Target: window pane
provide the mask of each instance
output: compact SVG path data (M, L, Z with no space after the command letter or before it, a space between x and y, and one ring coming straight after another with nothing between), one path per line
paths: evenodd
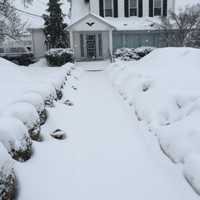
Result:
M105 9L112 9L112 0L105 0Z
M105 13L105 17L112 17L113 16L112 5L112 0L104 0L105 4L105 9L104 7Z
M137 8L137 0L130 0L130 8Z
M161 9L161 8L154 8L154 16L161 16L161 12L162 14Z
M105 9L105 16L108 17L112 17L112 9Z
M132 9L131 7L130 12L130 16L137 16L137 9L135 8Z
M10 53L25 53L26 52L24 48L22 47L15 47L17 48L13 47L11 48L10 49Z
M162 6L161 7L162 3L161 1L163 0L154 0L154 8L161 8Z
M4 49L2 48L0 48L0 53L4 53Z

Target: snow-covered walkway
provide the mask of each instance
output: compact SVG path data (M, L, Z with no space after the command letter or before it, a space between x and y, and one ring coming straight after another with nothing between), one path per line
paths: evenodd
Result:
M73 200L172 200L195 200L200 198L194 192L184 179L177 166L173 165L162 153L159 148L156 139L142 128L140 126L137 120L130 115L124 104L118 95L113 89L111 84L106 75L106 72L86 72L80 79L78 90L73 92L72 97L74 103L74 107L69 107L59 102L55 108L50 110L50 117L42 132L47 132L59 128L63 129L67 132L68 136L67 140L61 142L48 138L43 142L34 144L34 154L32 159L26 163L21 164L17 163L17 173L20 185L19 200L62 200L66 199ZM70 95L67 89L65 96Z

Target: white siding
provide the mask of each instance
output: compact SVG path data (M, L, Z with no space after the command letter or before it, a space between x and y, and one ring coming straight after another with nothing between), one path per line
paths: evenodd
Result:
M119 17L124 17L124 0L118 0L118 13Z
M90 0L90 2L91 12L97 15L99 15L99 0Z
M80 18L89 13L89 3L85 3L85 0L72 0L71 17L72 21L75 21Z
M143 15L144 17L148 17L149 15L149 0L143 0Z
M39 29L35 29L33 30L32 31L33 47L33 52L35 57L38 58L44 57L45 53L47 49L46 50L45 40L45 36L43 32L43 30Z

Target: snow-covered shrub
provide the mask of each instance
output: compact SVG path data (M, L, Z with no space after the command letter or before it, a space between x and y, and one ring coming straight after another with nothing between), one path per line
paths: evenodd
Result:
M40 83L40 84L34 87L29 89L30 92L32 92L40 94L43 99L44 102L46 106L54 107L54 101L57 100L57 96L55 87L52 84L48 83Z
M45 56L49 65L52 66L61 66L69 62L74 62L74 54L73 50L69 48L67 49L58 48L56 49L50 49L50 50L46 52Z
M15 118L11 117L1 117L0 120L0 140L7 150L10 155L16 160L20 161L24 161L28 160L31 156L32 152L32 142L27 129L21 121Z
M152 51L156 49L155 47L138 47L140 48L136 48L134 51L139 57L140 55L140 59L141 58L147 55L152 52Z
M145 56L151 52L156 48L154 47L140 47L135 49L131 48L121 48L116 50L114 54L115 57L120 59L124 61L127 61L138 60Z
M65 80L65 76L64 78L61 74L61 76L56 76L51 78L51 80L47 80L46 82L47 82L55 88L55 94L56 92L55 100L61 100L63 96L62 88L64 87Z
M120 48L122 49L117 49L114 54L115 57L125 61L134 60L138 60L140 59L140 55L139 57L135 52L134 49L128 48Z
M26 127L27 127L30 137L34 140L39 141L40 139L40 119L38 114L34 106L28 103L24 102L20 102L12 104L8 107L8 109L7 107L3 113L3 116L9 116L14 117L18 119L22 122L23 122Z
M0 142L0 199L3 200L9 200L14 199L16 192L16 178L13 167L13 162L10 157L3 145Z
M44 102L40 94L32 92L28 92L21 96L19 100L16 101L19 102L24 102L32 104L36 109L40 117L40 124L42 125L46 122L47 118L47 111L46 111Z
M191 154L196 153L200 154L200 130L199 126L200 108L196 107L197 108L193 110L193 109L188 112L188 108L184 113L183 111L183 116L180 115L180 118L169 126L163 127L159 129L158 128L159 135L158 135L161 147L166 154L167 154L170 159L177 163L180 162L184 163L184 160Z

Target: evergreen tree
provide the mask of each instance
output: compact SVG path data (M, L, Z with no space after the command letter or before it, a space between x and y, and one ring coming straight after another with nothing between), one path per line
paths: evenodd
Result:
M48 48L64 48L68 47L68 38L65 29L68 26L66 25L68 24L64 23L64 15L61 8L62 3L60 3L60 0L49 0L47 12L50 14L46 15L43 15L45 22L44 26L44 31L46 38L46 43L48 46Z

